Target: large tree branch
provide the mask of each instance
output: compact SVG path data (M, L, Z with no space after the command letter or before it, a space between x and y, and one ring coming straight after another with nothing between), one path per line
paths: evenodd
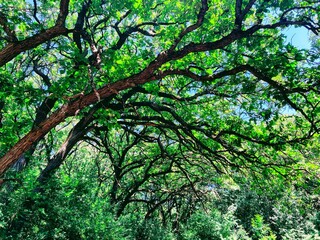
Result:
M95 110L93 110L86 116L81 119L75 126L69 134L69 135L58 151L54 156L54 157L50 159L47 165L42 171L40 175L37 180L40 184L44 184L50 176L63 162L71 150L78 141L80 141L89 130L88 125L92 122L93 118L93 114ZM41 185L40 188L37 188L36 191L41 191Z
M277 28L277 27L289 24L298 24L305 25L305 22L279 22L271 25L256 25L245 31L235 30L226 36L214 42L202 43L191 43L176 51L164 51L141 72L125 79L120 80L114 83L108 85L98 90L93 91L64 105L40 124L38 128L32 130L9 150L0 160L0 175L2 175L6 170L11 165L26 151L31 147L32 143L36 142L56 126L67 118L75 115L82 109L88 106L119 92L120 91L131 88L137 85L142 84L159 79L162 72L158 70L163 64L173 60L180 59L191 53L210 51L223 48L235 41L241 38L251 35L260 29L269 28ZM41 43L45 40L49 40L52 37L68 31L63 27L58 26L46 31L52 33L48 35L40 34L18 43L10 45L0 52L0 65L3 65L9 59L11 59L22 51L29 49ZM9 47L15 54L9 53L4 55L3 52L8 52ZM35 40L30 42L30 39Z
M81 40L81 35L83 30L85 19L87 12L88 11L91 4L91 1L89 0L88 2L84 2L82 6L82 8L78 15L73 34L73 39L75 42L80 52L81 53L82 53Z
M182 58L193 51L204 51L222 48L241 37L242 35L233 32L222 39L217 41L216 44L212 43L203 45L199 44L195 45L191 44L188 48L186 47L180 51L174 53L169 56L167 52L160 53L156 59L150 63L148 67L140 73L106 86L74 100L64 105L44 121L35 129L32 130L9 150L0 160L0 176L26 151L31 147L32 143L37 141L49 132L49 131L67 118L74 115L84 108L123 90L131 88L137 85L152 81L158 79L158 75L155 73L158 68L173 58L178 59Z
M55 26L46 30L45 31L28 38L24 40L17 42L10 43L0 51L0 67L4 65L11 60L21 53L28 50L32 49L45 42L58 36L65 35L71 31L65 28L65 21L68 14L69 0L61 0L60 5L60 10L58 18Z
M69 12L68 13L69 5L70 0L61 0L60 3L60 11L56 22L56 26L60 26L63 27L65 26L65 22Z

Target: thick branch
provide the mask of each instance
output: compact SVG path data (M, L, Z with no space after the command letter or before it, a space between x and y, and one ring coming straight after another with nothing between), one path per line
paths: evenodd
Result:
M92 92L86 95L76 99L63 106L40 124L38 128L32 130L8 151L0 160L0 175L2 175L6 170L11 165L26 151L32 146L32 144L40 139L52 129L67 118L74 115L84 108L123 90L131 88L137 85L146 83L158 79L162 72L158 69L165 63L174 60L180 59L191 53L198 52L210 51L223 48L235 41L239 39L250 35L263 28L274 28L288 24L279 22L271 25L256 25L245 31L235 30L221 39L214 42L202 43L191 43L187 45L180 50L172 52L167 51L160 53L156 59L149 64L142 72L127 78L108 85L98 90ZM42 33L16 44L11 44L0 52L0 66L10 60L21 52L32 48L43 42L67 32L69 31L63 27L58 26L50 29ZM302 22L289 22L289 24L302 24Z
M11 60L21 53L28 50L32 49L45 42L56 37L67 34L69 30L61 26L55 26L41 33L35 35L22 41L9 44L0 51L0 67L4 65Z
M60 5L60 12L55 26L46 30L46 31L40 33L19 42L10 43L0 51L0 67L4 65L11 60L21 53L28 50L32 49L45 42L49 40L62 35L66 35L69 31L64 27L66 18L68 14L69 0L61 0Z
M61 0L60 3L60 10L59 15L56 22L56 26L64 27L65 26L65 22L68 14L69 4L70 0Z
M71 150L84 136L89 130L88 125L94 120L93 115L100 106L96 105L95 107L91 109L91 111L78 122L70 132L69 135L58 151L49 161L47 165L42 171L40 175L37 180L40 184L44 184L47 180L53 173L61 165L68 155ZM37 189L35 190L37 191L41 191L41 187Z
M91 3L91 1L88 1L88 3L84 2L81 10L79 14L78 15L73 34L73 39L75 42L81 54L82 51L81 42L81 34L83 30L84 23L86 15Z

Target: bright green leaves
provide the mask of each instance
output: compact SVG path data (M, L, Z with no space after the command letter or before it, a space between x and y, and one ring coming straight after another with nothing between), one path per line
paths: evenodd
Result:
M142 0L138 0L133 3L133 7L136 9L141 8L143 4L143 1Z
M121 118L120 113L111 109L105 108L107 109L101 109L96 112L96 120L99 125L104 126L110 131L114 133L120 128L120 125L118 123L118 119L120 119Z
M2 100L4 100L4 106L2 110L2 126L0 129L0 146L1 152L0 154L4 154L12 145L12 143L18 141L22 137L30 130L32 122L31 121L33 116L29 113L35 110L29 105L34 104L30 99L26 98L19 101L14 96L7 97Z
M119 52L114 52L114 54L110 55L111 59L102 67L105 71L107 78L111 80L108 82L114 82L118 80L140 72L146 65L148 61L148 57L150 62L153 56L153 54L148 55L148 50L144 50L141 54L140 56L132 53L132 49L128 48L124 48ZM142 58L147 58L145 59Z
M258 214L256 214L252 220L251 224L252 224L253 237L254 239L269 240L276 240L276 236L272 231L269 225L267 224L265 224L262 216Z
M0 71L0 98L3 102L5 106L1 110L3 114L2 122L3 126L0 130L2 136L2 140L6 141L7 146L5 148L7 149L11 144L12 139L16 138L21 137L25 134L32 124L30 121L32 118L32 113L34 109L34 105L38 103L39 99L39 93L41 92L33 88L33 81L21 81L25 78L25 74L18 66L14 64L8 64L6 70ZM15 69L12 74L9 73L13 69ZM10 140L6 139L9 138Z
M72 32L85 1L70 1L70 12L66 24L71 34L50 41L22 54L6 66L1 81L0 95L5 99L1 132L6 137L2 142L3 153L32 127L34 116L38 107L46 97L59 98L55 106L72 101L88 108L76 112L77 116L64 131L62 122L51 134L53 144L46 146L47 158L54 154L73 131L72 126L77 118L84 116L94 108L100 108L94 115L94 120L84 127L89 131L78 143L84 140L90 142L80 146L75 158L81 162L81 171L88 171L85 163L91 164L99 174L85 173L85 177L72 182L72 178L62 173L61 177L66 186L63 196L70 200L79 191L82 199L86 181L104 183L107 194L114 193L113 201L119 208L134 199L146 200L150 189L159 189L154 195L158 202L193 182L199 181L199 185L216 181L227 184L233 176L235 182L252 175L258 176L257 184L268 180L284 182L288 174L303 182L303 176L292 173L304 166L312 171L317 169L315 161L308 161L303 158L297 146L288 144L308 144L303 139L311 136L317 128L319 107L317 54L299 50L290 45L285 45L284 37L275 26L284 27L288 24L271 25L280 20L281 14L288 15L289 20L299 19L291 11L298 10L303 1L255 1L251 9L245 9L249 1L243 1L241 23L235 27L235 1L211 1L202 25L188 33L184 31L198 22L197 15L201 6L201 1L193 1L187 4L183 1L93 1L86 14L80 42L75 43ZM37 1L39 5L37 16L42 23L38 24L34 16L28 12L19 15L19 6L10 14L10 24L19 34L19 39L23 39L43 28L53 26L59 4L53 1ZM253 226L259 232L263 227L263 220L255 217ZM100 93L111 92L113 86L117 86L110 97L107 93L100 99ZM230 174L226 179L215 177L221 173ZM305 20L307 11L296 11ZM21 4L23 8L28 7L32 10L32 4ZM49 139L45 139L45 145L49 145ZM233 31L240 26L242 31ZM172 45L176 48L167 51ZM109 102L102 102L104 97Z
M31 2L19 0L14 2L10 1L6 1L3 3L1 3L1 8L5 15L8 21L7 23L9 28L14 31L16 36L17 36L18 40L23 40L28 37L41 31L45 25L45 21L39 24L33 17L29 12L33 12L33 4L29 4ZM44 20L40 17L43 3L39 6L37 14L38 14L38 19ZM46 17L46 21L48 24L51 15L47 13Z

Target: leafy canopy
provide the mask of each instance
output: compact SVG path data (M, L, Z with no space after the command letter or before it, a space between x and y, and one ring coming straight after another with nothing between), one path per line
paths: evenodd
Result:
M86 176L92 176L97 196L103 187L117 216L121 216L128 206L143 206L147 218L161 209L172 217L173 210L190 214L207 195L208 189L226 185L233 188L251 178L251 186L263 186L266 182L279 188L289 183L308 188L308 181L315 178L313 191L318 191L318 148L320 115L319 60L319 21L320 5L318 1L288 0L241 0L153 1L120 1L94 0L76 1L21 0L0 2L0 167L1 183L26 176L37 182L33 190L44 195L47 183L60 166L67 168L58 175L69 185L71 176L78 180L73 182L81 193L86 188L80 185L86 182L74 169ZM307 28L313 40L312 49L299 49L287 42L284 32L290 26ZM257 230L254 234L273 234L257 214L252 221ZM13 170L20 171L27 167L29 173L18 175ZM66 197L73 196L73 189L65 191Z

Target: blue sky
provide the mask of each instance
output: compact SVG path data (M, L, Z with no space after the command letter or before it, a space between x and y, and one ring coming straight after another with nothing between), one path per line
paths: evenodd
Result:
M311 46L309 38L309 32L306 28L302 27L300 27L296 28L291 26L283 30L283 32L287 37L287 42L290 43L296 47L302 49L310 49Z

